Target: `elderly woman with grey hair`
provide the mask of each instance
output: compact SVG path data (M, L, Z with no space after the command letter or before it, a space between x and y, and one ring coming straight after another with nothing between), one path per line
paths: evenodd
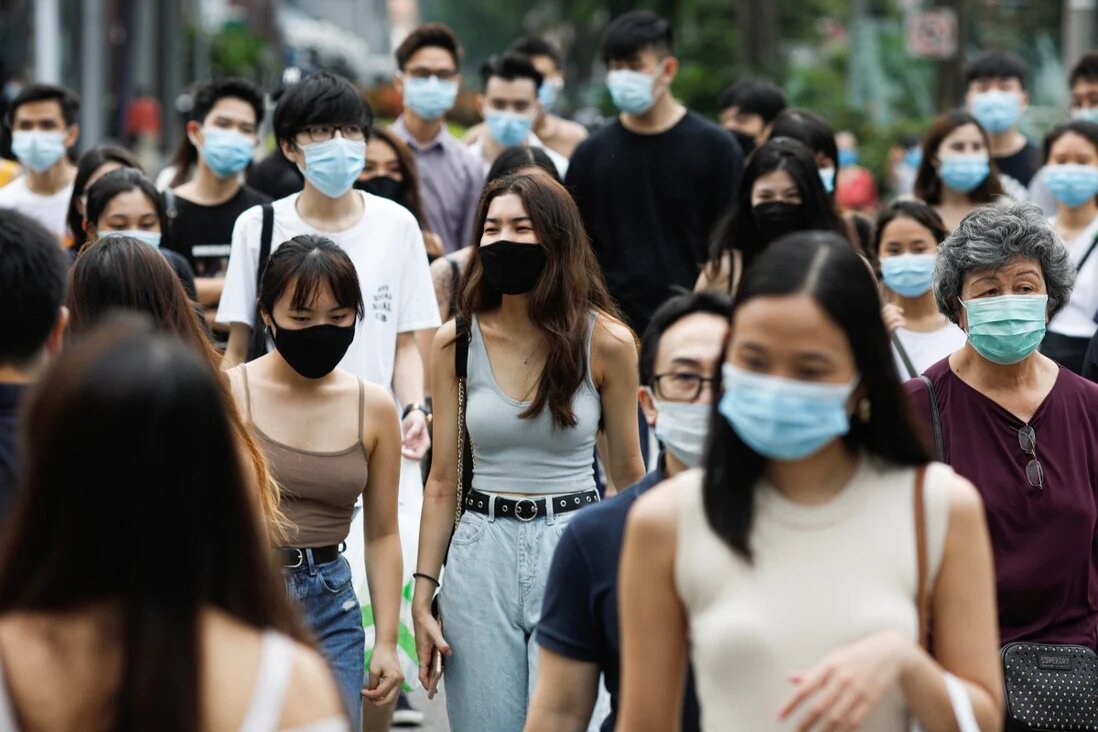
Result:
M1098 500L1098 387L1037 352L1049 320L1069 300L1075 273L1066 248L1035 205L1021 204L1003 208L985 206L972 211L940 246L933 282L938 308L967 333L966 345L924 372L928 379L908 382L907 389L927 424L940 424L935 436L941 458L977 486L983 497L994 550L1001 642L1025 641L1084 645L1094 650L1098 625ZM941 420L934 420L930 401L934 400Z

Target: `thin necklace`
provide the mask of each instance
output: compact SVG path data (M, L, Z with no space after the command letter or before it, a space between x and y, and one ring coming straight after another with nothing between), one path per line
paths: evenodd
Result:
M515 340L514 340L506 327L497 314L496 322L504 333L508 341L515 345ZM535 344L534 348L529 352L523 360L523 366L524 368L528 367L529 360L538 349L540 345L540 338Z

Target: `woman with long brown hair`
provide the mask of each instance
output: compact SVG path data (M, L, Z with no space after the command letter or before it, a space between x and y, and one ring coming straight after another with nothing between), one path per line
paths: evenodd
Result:
M173 336L128 320L107 324L66 352L46 374L26 406L24 427L26 459L19 497L0 548L0 729L192 732L213 730L343 732L349 728L341 712L333 679L308 641L280 583L226 411L231 402L208 363Z
M460 319L444 325L437 334L431 360L437 446L424 498L413 608L421 680L431 692L437 685L442 656L446 657L448 716L455 731L512 732L522 728L537 665L532 636L539 617L546 575L556 543L575 510L598 500L592 466L596 430L603 424L609 447L608 468L616 485L632 485L644 474L637 434L637 352L631 331L618 320L573 199L561 185L544 174L519 174L494 181L481 196L476 222L479 239L461 286ZM458 497L459 388L456 352L467 347L465 423L473 450L472 481ZM444 630L430 608L448 546L447 572L439 603ZM454 535L455 503L463 510Z
M172 268L157 250L129 236L112 236L100 239L87 247L77 259L72 272L67 305L70 312L70 334L77 336L91 330L101 317L116 309L139 311L150 315L160 328L177 336L207 363L216 376L226 398L226 409L242 458L250 467L249 473L271 530L273 541L281 541L284 529L279 511L278 485L272 479L263 453L241 417L231 396L228 380L220 369L221 356L213 346L193 305L189 300Z

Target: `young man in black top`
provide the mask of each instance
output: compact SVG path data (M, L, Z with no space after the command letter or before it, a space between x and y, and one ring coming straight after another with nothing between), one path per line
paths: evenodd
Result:
M675 296L657 310L644 336L640 355L641 387L639 397L647 420L665 448L658 468L620 495L578 513L564 531L553 557L536 636L539 647L539 673L524 732L585 732L594 707L601 673L611 698L611 712L600 728L607 731L614 729L620 679L620 651L617 576L627 515L635 500L647 489L701 463L713 393L712 381L726 333L731 302L723 293L711 291ZM698 706L688 679L683 712L683 732L699 730Z
M1028 95L1026 91L1026 79L1028 68L1024 60L1011 52L995 50L983 53L965 67L964 78L966 88L965 103L967 109L987 131L990 139L990 153L1002 175L1010 176L1024 187L1029 184L1040 165L1038 148L1018 131L1018 124L1028 104Z
M789 105L784 92L772 82L764 79L745 79L734 83L725 89L718 98L719 116L720 124L734 133L746 157L755 148L769 131L770 123Z
M223 273L229 254L234 224L241 212L271 199L241 183L241 173L251 161L257 142L257 132L264 113L263 96L252 83L242 79L226 78L201 83L195 88L192 115L186 126L186 133L197 154L195 174L191 180L173 189L168 199L170 233L166 241L170 248L187 257L196 274L196 285L199 303L211 311L217 308L224 284Z
M10 507L18 478L18 457L19 405L49 359L60 351L68 319L68 310L64 306L69 261L54 235L36 221L16 211L0 209L0 527Z
M601 49L609 69L608 88L621 113L619 118L595 132L575 150L565 179L577 202L611 292L621 306L630 327L641 333L655 309L679 287L691 289L707 256L707 242L714 224L730 204L742 170L742 153L733 137L725 130L684 107L669 90L680 64L673 54L673 30L668 21L648 11L632 11L615 19L608 28Z

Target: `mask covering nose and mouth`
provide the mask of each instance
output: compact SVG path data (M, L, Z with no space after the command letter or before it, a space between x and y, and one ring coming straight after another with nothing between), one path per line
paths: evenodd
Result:
M275 346L282 358L300 375L309 379L319 379L333 371L349 349L355 334L355 326L338 326L331 324L318 325L296 330L286 329L278 326L272 318Z
M688 468L699 467L702 463L708 430L711 405L707 403L685 403L660 400L652 396L658 412L655 427L656 438L679 460Z
M755 205L752 209L752 213L757 229L762 240L761 244L767 244L772 243L786 234L801 230L805 227L805 217L803 205L777 201L769 201Z
M516 295L525 294L534 289L540 280L547 263L547 251L541 244L529 244L500 241L493 244L480 246L478 251L484 274L484 280L492 288L505 295Z

